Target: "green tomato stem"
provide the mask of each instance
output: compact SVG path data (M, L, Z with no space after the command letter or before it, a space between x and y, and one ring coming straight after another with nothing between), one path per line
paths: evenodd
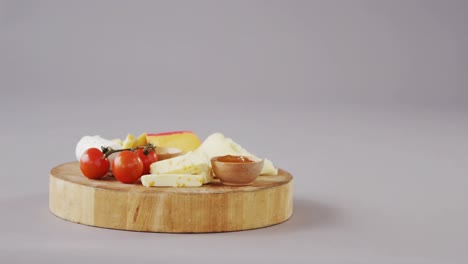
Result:
M105 160L107 158L114 153L120 152L123 151L135 151L139 149L143 149L144 151L143 150L144 155L148 155L151 151L154 151L157 147L153 145L150 143L148 143L148 144L142 147L129 148L121 149L114 149L111 147L107 147L101 146L101 149L104 155Z

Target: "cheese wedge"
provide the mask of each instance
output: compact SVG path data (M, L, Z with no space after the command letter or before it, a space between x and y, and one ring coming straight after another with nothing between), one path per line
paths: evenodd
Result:
M142 147L146 145L147 143L147 139L146 141L147 132L146 134L145 132L141 134L134 140L133 145L132 147L134 148L138 147Z
M161 187L198 187L202 185L204 181L204 175L198 174L199 175L185 174L149 174L141 176L141 180L142 184L147 187L154 187L152 186Z
M219 133L214 133L205 139L205 140L199 148L194 151L197 154L205 155L207 160L209 160L216 156L232 155L243 156L247 156L251 157L255 160L261 159L250 153L246 150L240 145L235 142L230 138L226 138L223 134ZM277 175L278 169L274 167L273 163L269 159L264 159L264 165L260 174L263 175Z
M127 133L127 137L123 140L122 144L122 148L132 148L135 142L135 137L134 135L129 133L128 135Z
M255 161L260 159L247 151L231 139L226 137L220 133L214 133L205 140L200 147L195 150L174 158L159 161L150 165L150 170L151 174L199 174L209 172L211 172L211 163L210 159L215 156L234 155L239 155L252 157ZM270 160L264 158L264 166L261 172L262 175L276 175L278 171ZM212 181L211 173L205 179L204 184Z
M211 167L210 162L205 155L201 155L193 152L189 152L183 155L168 159L159 161L151 164L150 169L151 174L199 174L203 175L204 179L204 183L208 183L212 181L211 172Z
M259 161L258 157L250 153L231 139L226 137L220 133L214 133L208 137L196 150L190 151L184 155L156 162L150 165L150 174L142 176L141 180L144 186L155 186L194 187L209 183L213 181L210 159L215 156L236 155L248 156ZM109 141L98 136L90 137L83 137L77 145L76 154L78 161L83 151L90 147L111 146L116 149L138 146L146 144L146 133L142 133L137 139L133 134L128 134L124 141L118 140ZM264 158L264 166L260 174L263 175L276 175L278 171L270 160Z
M197 135L191 131L172 131L174 132L169 132L154 134L147 134L146 137L147 142L152 144L158 147L177 148L181 150L185 153L189 152L194 150L200 146L201 142Z

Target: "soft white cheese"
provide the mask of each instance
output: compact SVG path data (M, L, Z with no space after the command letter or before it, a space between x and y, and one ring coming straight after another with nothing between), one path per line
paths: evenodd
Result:
M77 160L81 160L80 159L82 155L87 149L92 148L96 148L101 149L101 146L110 147L114 149L121 149L121 146L115 142L112 141L101 137L102 136L96 135L94 136L83 136L78 142L76 146L75 153Z

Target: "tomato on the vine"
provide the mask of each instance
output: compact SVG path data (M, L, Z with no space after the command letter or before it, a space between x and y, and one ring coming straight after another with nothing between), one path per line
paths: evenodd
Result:
M116 179L123 183L133 183L137 181L141 177L143 173L143 163L136 152L126 150L119 152L112 162L112 172Z
M150 165L155 162L158 161L158 157L154 150L150 150L146 152L148 153L145 155L145 150L143 149L139 149L138 148L137 153L139 157L143 163L143 167L144 167L143 171L143 175L145 174L149 174L150 172Z
M102 151L97 148L88 148L82 155L80 159L80 169L84 176L90 179L98 179L104 177L108 172L110 167L110 163L108 159L103 155Z

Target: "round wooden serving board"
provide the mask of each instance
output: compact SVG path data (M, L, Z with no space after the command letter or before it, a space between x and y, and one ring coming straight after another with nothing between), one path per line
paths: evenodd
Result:
M259 176L254 183L248 186L229 186L223 185L218 181L199 187L185 188L161 187L143 187L140 182L133 184L123 184L110 177L99 180L89 180L81 174L78 162L71 162L57 166L50 171L49 206L52 213L61 218L74 222L87 225L107 228L138 231L157 232L189 233L234 231L260 228L284 222L291 217L293 209L292 198L292 175L280 169L278 175L272 176Z

